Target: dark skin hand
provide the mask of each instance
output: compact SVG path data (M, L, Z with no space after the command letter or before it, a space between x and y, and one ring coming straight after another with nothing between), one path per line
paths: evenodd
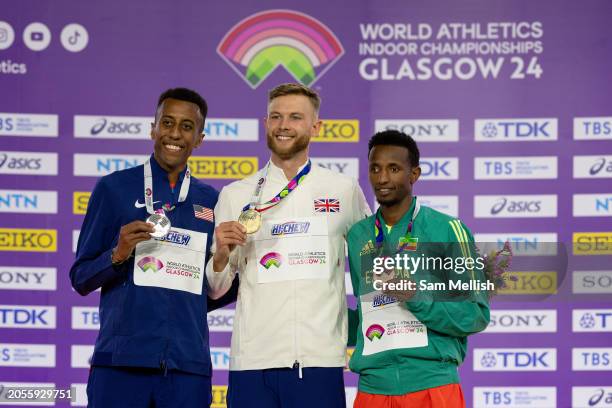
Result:
M152 239L150 234L154 232L154 225L138 220L122 226L120 230L118 243L113 252L112 261L115 262L122 262L130 257L136 245L140 242Z

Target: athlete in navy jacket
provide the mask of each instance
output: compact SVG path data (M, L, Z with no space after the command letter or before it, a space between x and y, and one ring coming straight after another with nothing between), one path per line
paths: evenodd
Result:
M76 260L70 271L72 285L79 294L84 295L102 287L100 303L100 331L96 342L87 389L89 407L203 407L211 404L211 364L207 318L207 286L204 268L208 256L214 228L212 210L217 202L218 192L190 175L186 164L194 148L201 145L207 106L203 98L195 92L184 88L167 90L160 96L151 135L154 142L154 153L144 165L113 173L100 179L91 196L79 238ZM172 229L161 239L153 239L154 227L145 221L151 213L163 214L169 219ZM231 295L212 306L218 307L230 302Z

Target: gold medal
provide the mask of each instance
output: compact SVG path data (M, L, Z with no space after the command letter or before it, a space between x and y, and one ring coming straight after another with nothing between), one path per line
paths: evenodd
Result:
M247 234L251 234L259 230L262 222L261 214L254 209L249 209L242 212L238 218L238 222L246 228Z

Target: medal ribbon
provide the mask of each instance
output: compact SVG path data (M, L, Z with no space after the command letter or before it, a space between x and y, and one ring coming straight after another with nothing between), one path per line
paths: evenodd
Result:
M277 205L302 183L305 177L311 171L311 161L309 160L305 167L292 179L289 182L275 197L263 204L258 204L260 200L262 191L266 180L268 171L270 166L270 161L264 172L264 173L260 179L257 186L251 201L250 204L243 207L243 211L250 209L254 209L259 212L263 212ZM264 208L256 208L257 205L268 205Z
M163 209L155 210L153 208L153 185L152 180L153 178L151 166L149 157L145 163L144 168L144 193L146 208L149 214L159 213L163 215L164 211ZM178 202L184 202L186 199L189 191L190 181L190 170L188 166L187 167L184 178L181 184L179 195ZM166 210L170 211L169 205Z
M408 225L407 230L404 236L399 240L398 245L398 251L404 250L408 246L410 242L413 223L420 209L420 205L416 196L413 198L415 201L415 206L412 217ZM375 221L374 231L375 237L375 243L376 247L379 251L382 250L384 242L384 235L381 221L382 215L379 208L376 214Z

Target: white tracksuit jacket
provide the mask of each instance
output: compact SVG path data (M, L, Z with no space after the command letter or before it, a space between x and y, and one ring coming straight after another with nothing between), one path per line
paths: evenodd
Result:
M274 368L294 367L297 362L300 367L340 367L345 365L345 353L347 338L347 310L345 288L345 238L351 225L371 214L370 210L358 183L355 179L330 171L313 164L310 172L299 186L276 206L262 213L264 220L280 219L289 220L293 217L327 217L329 248L329 261L331 272L328 279L301 279L264 283L257 283L257 267L258 261L253 236L249 235L245 246L235 248L224 271L217 273L212 270L212 256L206 269L210 297L220 296L228 290L236 273L240 272L240 282L232 335L230 369L235 371ZM261 170L254 175L232 183L222 190L214 211L216 225L226 221L237 220L243 208L251 199L257 182L263 174ZM265 203L282 190L288 182L282 170L271 163L260 201ZM339 212L315 212L314 201L320 199L339 199L340 208Z

